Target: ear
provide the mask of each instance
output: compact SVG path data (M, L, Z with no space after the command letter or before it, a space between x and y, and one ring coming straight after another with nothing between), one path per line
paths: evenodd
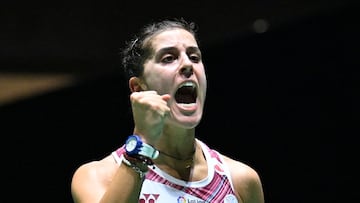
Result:
M147 86L143 83L141 79L137 77L131 77L129 80L129 85L131 92L135 92L142 91L147 89Z

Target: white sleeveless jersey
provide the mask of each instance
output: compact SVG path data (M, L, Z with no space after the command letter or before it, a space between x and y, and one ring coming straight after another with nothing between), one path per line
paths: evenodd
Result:
M215 150L211 149L205 144L199 140L196 141L200 144L208 165L208 176L201 181L187 182L173 177L156 167L150 166L147 174L146 174L139 198L139 203L238 203L234 193L234 191L229 170L219 153ZM125 152L124 145L112 153L112 155L118 164L122 164L123 154Z

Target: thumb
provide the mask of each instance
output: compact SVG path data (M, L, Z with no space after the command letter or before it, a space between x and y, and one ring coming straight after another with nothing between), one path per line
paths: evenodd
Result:
M170 100L171 96L169 94L165 94L161 96L163 100L167 102L168 101Z

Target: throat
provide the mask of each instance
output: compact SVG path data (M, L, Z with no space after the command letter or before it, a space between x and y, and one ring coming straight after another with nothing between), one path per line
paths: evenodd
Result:
M183 157L176 156L166 152L162 151L159 150L159 154L163 156L164 159L170 159L169 161L172 163L174 163L174 166L178 167L182 167L187 169L192 167L194 163L194 158L196 151L196 144L195 142L193 149L190 154L189 156Z
M155 163L154 167L159 169L176 178L185 181L196 181L200 180L205 177L206 177L207 173L207 165L203 154L201 149L195 144L194 149L187 157L183 158L178 157L160 151L160 156L153 162Z

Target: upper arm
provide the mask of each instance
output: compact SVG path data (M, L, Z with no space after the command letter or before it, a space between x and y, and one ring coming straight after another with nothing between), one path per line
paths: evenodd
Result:
M88 163L81 166L74 172L71 183L71 192L73 200L76 203L92 203L99 202L105 190L99 175L98 174L97 168L98 166L96 162L90 162L92 163Z
M260 177L256 170L245 164L237 161L226 158L227 162L228 162L231 173L233 184L236 191L238 195L243 203L264 203L264 198L263 189Z
M249 170L246 174L245 181L247 190L244 191L246 192L242 194L245 203L264 203L264 197L262 185L260 178L257 172L253 169L249 169ZM241 183L240 186L241 188Z

